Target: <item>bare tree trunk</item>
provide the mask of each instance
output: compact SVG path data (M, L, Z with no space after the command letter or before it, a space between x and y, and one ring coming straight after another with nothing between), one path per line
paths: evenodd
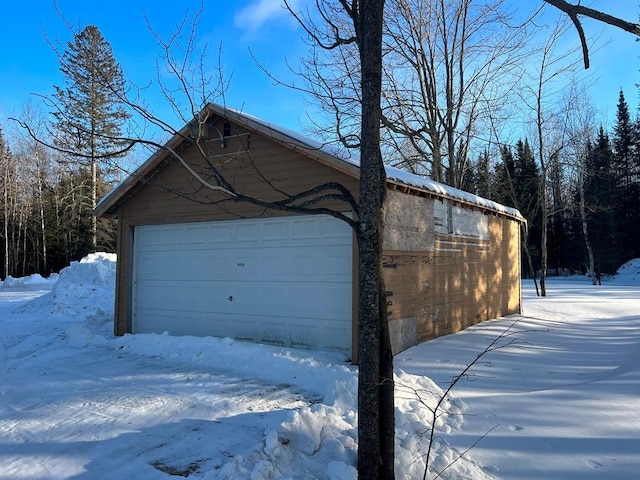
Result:
M46 169L46 164L45 157L40 150L40 146L35 142L28 151L34 165L35 189L38 197L33 201L37 202L37 207L39 219L40 237L41 247L36 246L35 252L36 254L36 261L35 268L40 270L40 264L39 257L42 256L42 273L48 274L47 237L44 206L44 198L43 185L45 181Z
M26 210L26 204L21 210L19 224L19 232L21 232L22 238L22 259L20 272L18 276L22 277L27 275L27 250L28 228L28 213ZM17 268L17 261L16 266Z
M49 272L48 270L47 249L46 226L45 220L44 207L42 185L42 181L40 178L38 181L38 196L40 223L40 229L42 246L41 250L43 261L42 265L43 267L43 272L46 276Z
M380 381L379 388L380 410L380 445L382 462L381 479L395 479L395 473L395 389L393 360L388 319L388 309L385 285L382 270L381 256L378 264L380 269L379 292L381 332L380 339Z
M549 59L550 45L553 43L548 43L544 51L539 73L536 95L536 125L538 140L538 158L540 166L540 171L539 198L541 213L541 254L540 293L542 297L546 297L546 284L548 253L547 239L548 235L548 198L546 181L547 177L547 163L545 160L545 154L546 144L543 129L544 120L543 115L543 88L545 84L545 75Z
M532 276L536 291L536 295L540 297L540 292L537 279L537 274L534 267L529 247L528 240L529 236L527 231L523 236L522 241L523 248L525 255L527 259L528 266Z
M584 192L584 165L580 165L578 174L579 202L579 207L582 226L582 231L588 256L588 266L592 283L593 285L597 285L597 276L595 270L595 265L592 246L589 238L587 220Z
M546 187L546 173L544 169L542 171L541 184L540 188L542 192L541 199L541 263L540 284L541 296L546 297L546 283L548 263L548 247L547 243L548 235L548 217Z
M4 202L3 207L4 224L3 225L4 247L4 271L5 277L9 275L10 258L9 235L9 168L8 159L6 159L6 164L4 165L3 186L3 198Z
M584 210L584 206L581 201L581 212L582 228L583 234L588 255L588 259L589 269L592 285L597 285L597 275L595 271L595 264L594 259L593 252L589 238L586 218Z
M90 146L91 160L90 158L91 176L90 182L91 192L90 194L91 198L91 211L93 211L97 205L98 159L98 154L96 144L97 134L96 121L95 116L92 111L91 119L90 140ZM92 252L97 252L97 218L95 215L91 215L91 238ZM95 99L96 93L96 89L92 87L91 96L91 108L93 109L97 102Z
M393 367L388 330L381 261L383 232L382 211L386 187L386 177L380 149L382 62L382 27L384 0L361 0L355 25L361 63L361 81L362 101L361 134L360 197L358 235L359 257L359 324L358 328L359 356L358 417L358 475L362 480L394 479L394 428Z
M592 246L588 230L587 217L587 205L585 195L585 179L587 164L587 159L590 150L589 146L594 136L593 128L597 123L597 113L584 89L580 88L574 83L565 101L566 105L563 110L568 114L569 123L570 143L572 150L570 155L575 161L574 165L577 184L578 202L578 211L580 216L582 233L587 253L587 267L593 285L597 285L597 276Z
M97 204L97 161L94 159L92 159L91 166L91 208L93 212ZM95 215L91 215L91 239L92 249L94 253L97 249L97 218Z

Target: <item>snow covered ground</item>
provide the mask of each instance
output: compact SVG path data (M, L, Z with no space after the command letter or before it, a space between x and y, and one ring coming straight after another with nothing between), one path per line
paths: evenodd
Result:
M0 479L161 479L185 477L211 479L356 479L356 370L338 354L279 348L219 339L146 334L114 338L111 334L115 257L97 254L72 265L55 278L8 279L0 285ZM623 267L618 277L594 288L586 279L551 280L548 298L538 299L526 284L524 315L495 320L412 348L396 357L398 478L422 478L431 414L424 404L433 406L452 379L499 335L505 334L456 386L442 406L447 413L438 417L429 477L459 479L637 479L640 468L640 261ZM476 443L461 460L454 460Z

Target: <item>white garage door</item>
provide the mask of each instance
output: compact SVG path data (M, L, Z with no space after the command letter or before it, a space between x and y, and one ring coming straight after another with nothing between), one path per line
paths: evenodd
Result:
M134 237L133 332L166 332L179 335L213 335L289 346L351 351L352 285L352 231L348 225L329 216L296 216L276 218L144 226L136 227Z

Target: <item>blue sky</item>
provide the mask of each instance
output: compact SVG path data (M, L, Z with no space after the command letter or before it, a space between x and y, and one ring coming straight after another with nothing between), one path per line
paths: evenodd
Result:
M226 98L227 105L297 130L303 130L309 105L301 93L274 84L255 64L248 49L277 77L287 81L293 78L285 62L295 64L308 48L302 39L303 31L279 5L279 0L216 1L206 0L200 40L209 44L211 67L216 66L218 45L222 42L222 57L225 73L232 74L231 87ZM32 93L50 94L53 86L63 84L56 58L44 37L45 32L50 41L66 43L72 36L51 0L36 0L28 3L8 2L3 6L3 27L0 31L0 125L6 126L6 117L16 113ZM158 50L155 42L146 25L145 14L156 31L168 34L183 16L187 7L199 7L199 1L113 0L105 2L58 0L58 8L75 27L96 24L113 48L116 59L121 63L126 76L142 85L153 78ZM638 90L634 85L640 81L640 45L632 35L585 20L584 25L588 36L599 36L600 49L592 51L592 78L597 80L590 92L605 117L602 122L610 122L615 112L618 90L622 87L632 109L637 106ZM638 0L592 0L589 5L631 20L638 20ZM577 35L573 31L569 34L577 42ZM528 8L534 5L528 0Z
M209 63L212 70L217 66L219 47L222 43L222 61L226 75L231 75L231 86L226 99L227 105L243 109L249 113L299 129L304 116L305 105L300 94L284 87L276 87L256 65L248 49L279 78L290 78L286 61L296 62L308 49L302 40L302 30L279 4L277 0L243 1L229 0L224 2L207 0L200 30L200 45L207 43ZM51 0L36 0L28 3L10 2L3 6L3 17L8 20L0 31L0 124L6 124L6 117L16 113L32 93L44 94L51 93L54 85L63 85L56 56L44 37L45 32L50 42L63 44L71 39L72 35ZM187 8L198 8L200 4L198 0L168 2L164 0L111 0L104 2L69 0L57 0L58 8L76 29L91 24L98 26L104 37L112 46L116 59L120 63L127 78L135 80L138 85L144 85L154 78L156 61L160 51L147 26L145 15L157 33L168 35L183 18Z

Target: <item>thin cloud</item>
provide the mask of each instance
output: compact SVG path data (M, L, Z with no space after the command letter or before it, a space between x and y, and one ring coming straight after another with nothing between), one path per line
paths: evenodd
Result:
M291 23L293 20L288 11L284 6L284 2L277 0L256 0L251 3L237 12L234 18L234 25L239 28L251 33L259 31L266 23L284 20ZM296 0L288 2L293 9L299 2Z

